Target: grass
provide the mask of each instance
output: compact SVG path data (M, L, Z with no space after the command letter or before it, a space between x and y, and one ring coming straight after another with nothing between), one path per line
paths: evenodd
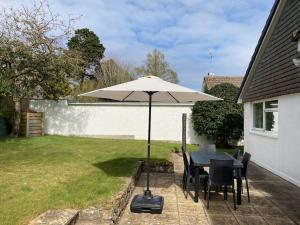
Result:
M134 166L137 161L146 157L146 141L130 140L111 140L91 138L68 137L54 136L44 136L46 137L7 139L0 139L0 224L11 225L22 224L26 224L33 218L48 209L63 208L81 208L89 206L104 206L108 205L113 195L117 193L124 183L125 178L130 176ZM152 159L161 160L165 160L169 158L170 149L180 148L179 144L153 141L152 146ZM189 149L196 149L196 146L189 145Z
M124 181L124 177L129 177L136 162L146 156L146 142L134 140L109 140L90 138L67 137L55 136L44 136L46 137L29 138L7 139L0 140L0 224L10 225L21 224L25 224L32 218L48 209L59 208L80 208L92 205L98 206L102 206L108 203L112 196L119 191ZM152 159L164 160L168 159L170 150L175 147L179 147L179 144L174 144L162 142L153 142L152 149Z

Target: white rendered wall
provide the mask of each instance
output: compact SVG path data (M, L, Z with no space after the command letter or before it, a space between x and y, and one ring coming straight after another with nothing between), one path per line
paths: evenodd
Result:
M253 161L267 169L300 187L300 109L300 94L294 94L292 95L287 95L278 97L278 117L279 115L278 124L279 128L277 137L264 136L256 132L251 131L252 123L251 103L244 103L244 135L245 151L252 153L252 161Z
M30 109L41 112L45 112L45 133L48 134L86 136L111 137L119 137L141 139L147 139L148 129L148 103L114 103L68 104L66 100L58 101L30 100ZM187 113L187 143L199 144L205 144L209 142L204 138L197 136L192 128L191 115L192 104L169 104L153 103L152 112L152 129L151 136L152 140L176 141L181 142L182 134L182 114Z

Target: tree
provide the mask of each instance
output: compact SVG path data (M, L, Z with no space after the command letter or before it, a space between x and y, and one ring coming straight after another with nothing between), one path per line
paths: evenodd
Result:
M70 51L63 48L63 41L71 34L72 30L71 26L73 19L70 18L67 24L61 21L58 16L52 13L46 0L34 5L32 8L26 8L3 10L0 16L0 96L12 96L15 107L15 114L14 135L18 136L19 132L21 103L21 99L25 97L42 97L50 99L57 99L61 96L68 95L71 91L69 83L70 79L76 80L83 70L84 63L79 52Z
M87 28L81 28L83 29L79 29L75 30L75 34L68 42L68 46L70 50L75 50L79 52L81 52L83 57L86 62L86 68L81 78L81 83L83 82L84 78L92 79L96 79L96 72L99 76L100 73L97 73L97 70L101 72L101 67L100 62L103 57L104 57L105 47L101 44L98 36L92 31Z
M239 89L233 85L228 83L226 83L217 85L210 90L205 92L223 99L223 101L207 102L197 102L194 106L192 112L192 117L194 128L198 135L205 135L209 138L214 139L218 145L229 145L230 140L238 140L242 137L243 133L243 110L242 105L236 104L235 99Z
M101 76L96 76L99 78L96 80L86 80L83 84L79 86L74 89L74 93L73 95L75 99L79 99L86 102L92 102L99 101L99 99L96 99L84 97L78 97L80 98L75 97L79 94L97 89L115 85L118 84L130 81L134 79L134 75L129 64L119 62L118 60L114 59L108 59L108 60L101 62Z
M136 68L136 73L139 75L148 76L146 75L151 75L159 77L167 81L175 83L178 83L178 80L177 73L171 69L168 63L165 59L165 57L163 53L156 49L155 48L152 52L147 55L147 59L144 66Z
M130 65L123 63L120 62L115 59L109 59L102 63L101 64L102 71L102 75L99 82L101 83L100 85L104 87L106 87L126 82L130 81L134 79L134 76L132 72L131 73Z

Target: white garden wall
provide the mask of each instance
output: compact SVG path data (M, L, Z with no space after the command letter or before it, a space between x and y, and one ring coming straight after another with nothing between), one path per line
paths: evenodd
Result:
M45 112L45 133L49 134L85 136L126 138L143 139L147 140L148 124L148 103L126 103L112 102L106 103L78 103L68 104L66 100L56 101L30 100L30 109L40 112ZM181 142L182 132L182 114L186 113L188 118L187 125L187 143L199 144L205 144L209 142L206 139L198 136L194 133L191 120L191 111L193 104L169 104L153 103L152 112L152 129L151 138L155 140L176 141Z
M260 165L300 187L300 171L299 167L300 163L300 94L294 94L292 95L287 95L278 97L278 124L279 128L277 137L265 136L258 132L254 132L251 130L252 126L252 122L251 103L244 103L244 137L245 151L252 153L252 160Z

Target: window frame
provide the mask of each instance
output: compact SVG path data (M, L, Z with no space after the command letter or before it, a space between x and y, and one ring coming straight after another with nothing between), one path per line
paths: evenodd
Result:
M252 105L251 110L252 120L251 124L252 130L259 131L264 131L265 124L264 123L265 119L264 118L264 102L262 101L256 101L258 102L253 102ZM263 117L262 126L263 124L262 128L254 127L254 104L258 104L256 103L262 103L263 107L262 114L263 112Z
M278 98L274 98L270 99L262 100L252 102L251 105L251 127L251 131L253 131L255 133L262 134L268 136L277 137L279 128L279 125L277 131L270 131L266 130L266 113L269 112L275 112L279 113L279 103ZM263 103L263 126L262 128L258 128L254 127L254 104L256 104L257 103ZM266 108L266 102L270 102L268 101L277 101L278 103L277 108ZM278 125L279 123L279 121L277 121Z

